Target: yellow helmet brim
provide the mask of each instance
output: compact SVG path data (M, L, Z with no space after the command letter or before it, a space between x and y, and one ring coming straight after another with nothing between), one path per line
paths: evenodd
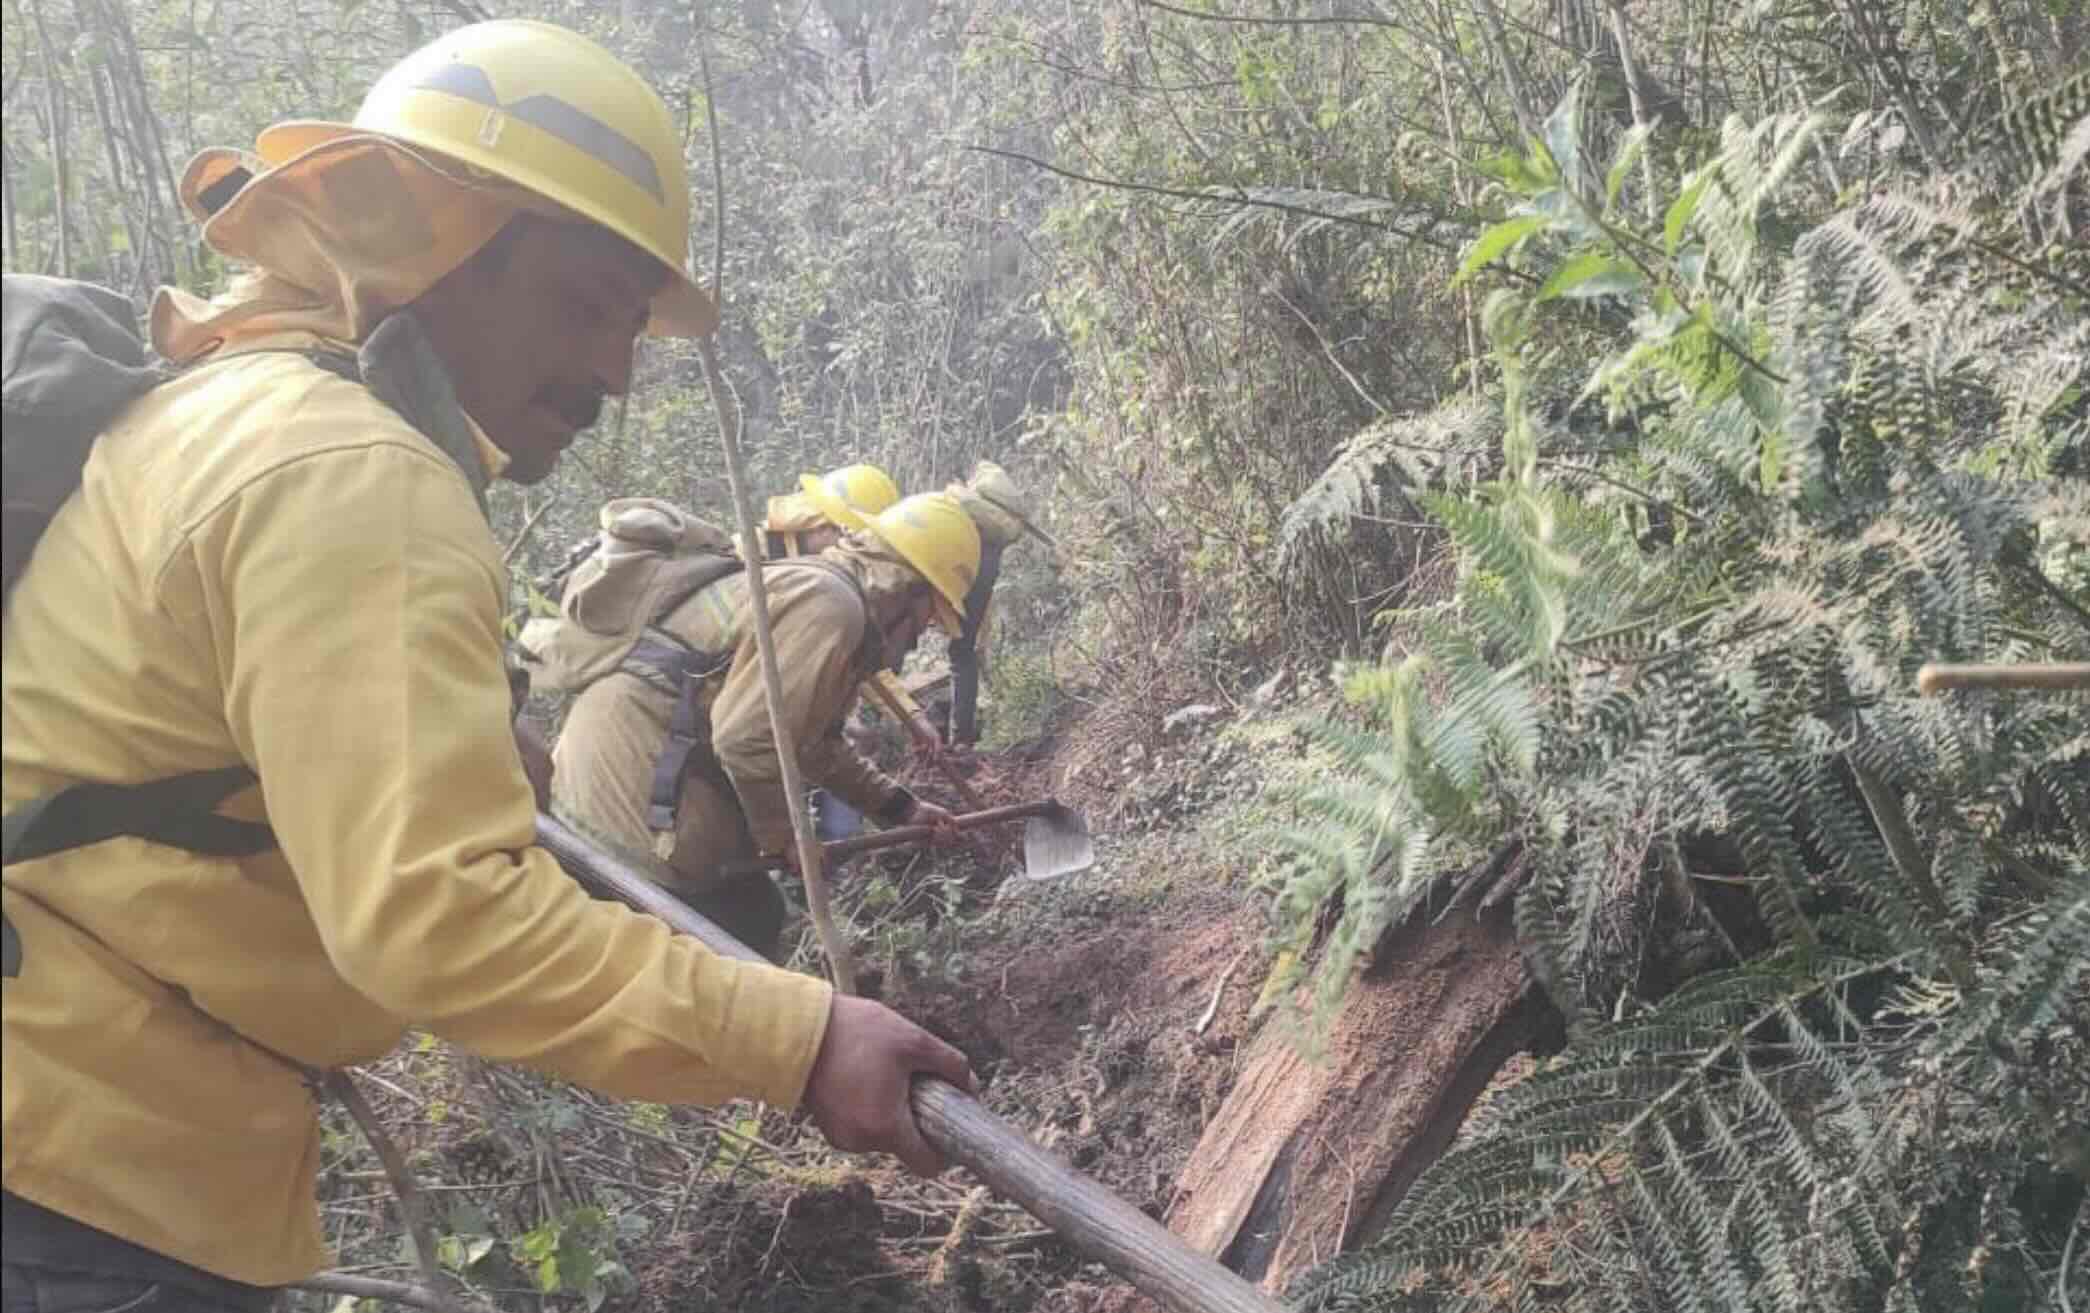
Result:
M858 530L867 527L867 520L840 497L830 490L819 476L804 473L800 480L800 491L827 520L847 530Z
M716 330L720 318L714 299L692 279L681 259L672 259L643 234L633 231L579 192L548 183L538 187L523 187L520 183L504 182L504 188L542 199L543 205L529 208L554 217L596 223L646 251L667 268L669 277L651 301L647 332L655 337L690 338L707 336ZM257 136L255 152L263 164L272 169L292 163L315 150L350 136L381 136L398 141L416 154L436 156L463 174L475 167L413 142L338 122L314 120L290 120L267 127Z

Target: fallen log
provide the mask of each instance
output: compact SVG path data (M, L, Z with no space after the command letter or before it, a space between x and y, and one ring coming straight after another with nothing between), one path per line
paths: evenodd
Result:
M1026 1209L1084 1255L1100 1263L1163 1305L1184 1313L1278 1313L1279 1305L1246 1281L1195 1250L1159 1224L992 1115L972 1097L943 1081L918 1077L912 1093L913 1112L924 1137L947 1158L967 1168L991 1188ZM609 852L552 817L539 814L536 838L585 888L660 919L722 955L760 961L755 953L646 876L640 859Z
M1301 1052L1289 1025L1267 1023L1243 1056L1240 1073L1178 1178L1179 1194L1167 1217L1174 1233L1266 1290L1280 1290L1299 1273L1374 1235L1416 1178L1449 1144L1477 1097L1502 1065L1558 1019L1528 984L1506 900L1484 913L1460 907L1435 922L1418 915L1391 933L1365 972L1353 982L1324 1038L1318 1060Z

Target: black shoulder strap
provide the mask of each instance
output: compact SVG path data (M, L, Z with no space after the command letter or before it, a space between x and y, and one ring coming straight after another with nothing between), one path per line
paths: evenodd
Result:
M244 765L128 785L89 783L75 785L19 807L0 820L0 839L4 839L4 865L12 865L118 837L134 837L209 856L239 857L256 855L274 846L274 836L266 825L218 816L213 809L226 798L256 782L256 775Z
M683 777L697 753L709 751L708 701L702 696L707 682L724 668L731 658L690 650L682 654L679 687L665 742L655 763L649 790L648 825L655 833L673 830Z
M274 834L267 825L218 816L213 809L224 799L256 782L256 775L245 765L182 775L130 786L96 783L75 785L21 806L0 819L0 865L11 865L121 837L134 837L208 856L243 857L261 853L275 846ZM21 972L23 951L19 934L11 921L0 915L0 977L13 978Z
M322 348L295 349L295 354L302 356L310 362L346 381L359 384L363 381L360 366L355 356L345 352Z

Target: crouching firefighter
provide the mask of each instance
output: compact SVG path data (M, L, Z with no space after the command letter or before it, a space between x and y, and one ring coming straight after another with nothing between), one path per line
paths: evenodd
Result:
M764 526L766 554L770 559L816 555L839 542L846 533L866 528L867 522L900 500L900 491L890 476L877 466L859 463L834 469L823 475L802 474L798 491L769 498Z
M971 746L979 738L978 703L982 669L987 659L991 602L1004 552L1027 532L1044 537L1032 522L1027 504L1012 478L996 462L980 461L970 479L947 487L979 529L982 544L981 569L966 602L962 627L948 646L953 685L947 741L955 745Z
M217 301L162 291L151 316L151 360L124 299L66 283L5 281L6 575L0 646L7 960L0 985L0 1258L7 1313L255 1311L330 1262L315 1194L322 1144L313 1073L382 1057L413 1024L493 1061L515 1062L622 1097L681 1104L749 1097L805 1108L838 1148L897 1151L916 1171L941 1167L907 1108L911 1079L925 1072L971 1086L964 1057L890 1011L803 975L722 958L652 918L588 896L533 839L536 811L514 741L502 650L506 569L479 498L489 477L541 480L607 397L627 390L637 333L707 334L716 311L685 270L691 199L676 120L639 76L596 45L554 26L505 20L453 30L386 73L350 124L286 123L263 133L253 154L211 151L191 165L180 190L209 243L243 272Z
M786 905L769 874L734 869L742 858L793 855L791 808L804 802L788 798L764 698L744 568L710 544L718 532L663 501L628 501L605 507L599 551L569 577L558 618L531 622L519 642L536 684L577 693L554 751L554 811L608 843L661 856L674 873L678 895L772 960L780 951ZM818 555L764 562L764 580L783 686L783 704L807 785L828 790L882 824L948 825L949 812L916 798L857 754L841 729L866 680L900 658L932 622L955 634L980 564L979 530L952 497L929 493L896 503Z

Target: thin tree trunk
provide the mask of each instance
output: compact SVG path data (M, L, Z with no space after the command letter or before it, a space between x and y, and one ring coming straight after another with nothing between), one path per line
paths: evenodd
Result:
M134 283L139 291L150 285L145 258L150 237L138 214L123 162L118 131L110 111L109 99L113 91L105 92L101 76L91 67L86 71L90 97L103 140L104 153L110 170L110 187L127 234L133 266ZM116 282L113 268L107 281L113 286Z
M1469 363L1469 386L1472 396L1479 399L1482 389L1479 327L1471 283L1461 287L1462 316ZM1435 55L1441 103L1453 158L1463 160L1463 142L1455 111L1442 50ZM1454 200L1463 208L1469 205L1470 185L1463 170L1453 173Z
M111 78L130 123L129 135L140 178L147 191L147 222L164 249L168 270L185 276L190 269L189 248L182 235L183 216L178 178L172 166L159 116L151 109L149 83L135 34L123 5L103 0L110 30L121 46L128 72L124 79ZM173 219L164 231L160 225L159 180L165 181L167 201ZM151 165L157 161L157 173Z
M1644 130L1649 123L1638 65L1629 38L1629 31L1623 6L1618 0L1610 0L1610 19L1627 85L1630 106L1636 127ZM1646 215L1651 225L1656 219L1658 201L1649 150L1644 145L1640 157Z
M48 111L48 127L53 157L58 270L61 276L71 278L73 269L70 244L68 195L69 187L69 169L66 145L65 103L55 52L44 17L41 0L37 0L30 8L43 59Z
M815 837L800 777L795 738L787 718L762 569L764 536L759 530L753 511L752 494L740 444L738 410L717 360L715 330L696 341L708 391L711 395L748 577L750 616L756 636L765 698L785 797L792 801L791 814L798 868L808 900L808 914L815 924L837 992L854 995L857 991L853 952L832 917L820 845ZM708 58L708 40L699 28L698 56L704 90L713 180L720 218L714 232L711 294L722 302L724 205L723 165L716 111L716 93Z
M4 210L5 268L11 271L19 268L18 202L15 188L12 156L0 146L0 210Z

